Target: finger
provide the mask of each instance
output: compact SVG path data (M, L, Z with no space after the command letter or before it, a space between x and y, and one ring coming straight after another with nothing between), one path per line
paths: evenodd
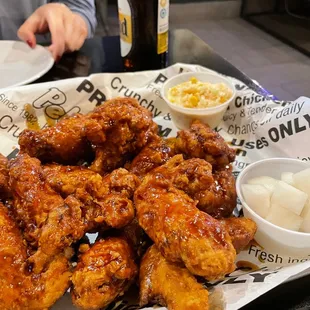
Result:
M78 34L77 28L78 30L78 25L75 24L73 18L70 18L65 20L65 39L66 47L65 45L66 50L71 52L76 50L76 43L78 36L77 32Z
M60 12L56 12L53 14L49 14L47 17L47 21L50 33L51 33L51 37L52 43L49 49L51 52L55 60L63 55L63 54L65 50L65 32L64 27L63 14Z
M67 50L72 51L74 51L80 49L84 42L86 37L87 37L87 26L83 27L83 23L80 22L86 22L80 16L76 14L72 14L72 18L73 19L68 22L66 22L66 38Z
M36 39L35 34L39 29L40 23L40 19L36 13L34 13L26 20L18 30L17 34L20 39L25 42L31 47L34 48L36 45Z

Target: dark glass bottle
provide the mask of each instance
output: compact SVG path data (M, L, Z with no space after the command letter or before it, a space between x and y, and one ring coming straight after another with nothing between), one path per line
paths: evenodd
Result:
M120 28L121 52L125 71L135 71L161 69L167 66L169 17L169 0L118 0L118 4Z

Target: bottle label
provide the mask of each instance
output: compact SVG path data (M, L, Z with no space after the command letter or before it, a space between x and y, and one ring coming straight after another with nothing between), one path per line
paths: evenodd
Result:
M157 38L157 54L161 54L167 51L168 49L168 40L169 20L169 0L158 0L158 26L157 33L158 31Z
M128 1L129 0L118 0L118 10L119 16L120 32L121 54L122 58L128 55L132 47L132 14L130 5Z

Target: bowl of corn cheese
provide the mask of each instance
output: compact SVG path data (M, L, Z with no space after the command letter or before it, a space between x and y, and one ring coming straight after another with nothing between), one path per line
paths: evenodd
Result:
M161 93L163 98L169 106L171 117L176 126L180 129L188 129L193 120L199 120L208 124L212 129L219 125L229 105L235 99L235 86L227 79L224 76L206 72L190 72L177 75L167 80L163 86Z

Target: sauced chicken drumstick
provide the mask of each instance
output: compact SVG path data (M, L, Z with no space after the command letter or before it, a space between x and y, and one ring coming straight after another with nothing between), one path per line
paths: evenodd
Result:
M14 200L13 207L16 217L24 230L26 239L30 242L33 248L38 250L29 258L29 262L34 264L34 271L39 272L43 269L45 264L55 255L63 251L73 243L81 238L87 232L99 227L109 226L119 228L131 222L134 216L134 210L132 202L128 197L132 195L135 187L138 181L137 177L128 173L125 169L117 170L104 178L94 172L82 167L59 167L55 166L43 169L38 159L30 158L27 154L22 154L10 162L9 168L10 184L12 188Z
M76 163L80 160L89 160L96 152L96 158L92 165L92 169L103 174L121 166L127 159L135 156L153 137L157 135L157 125L153 122L151 112L139 105L137 100L129 98L116 98L108 101L96 108L91 112L85 115L77 115L63 119L53 127L37 131L25 130L21 133L19 140L21 151L28 153L31 157L36 157L45 162L54 162L70 164Z
M202 284L199 284L194 276L184 267L168 262L161 254L154 244L148 250L142 260L140 268L140 306L146 305L152 302L165 306L170 310L209 310L208 297L208 291L204 288Z
M98 241L87 251L80 256L78 262L77 266L72 276L72 286L71 295L74 304L81 309L100 309L105 307L112 302L115 298L124 294L134 280L138 272L138 268L134 261L134 254L126 239L114 237Z
M69 257L60 254L55 257L43 272L38 275L25 270L25 262L27 258L27 248L17 225L8 212L8 210L4 205L0 203L0 262L1 266L0 271L0 309L5 310L36 309L49 309L65 292L69 288L71 274L70 270Z
M224 170L229 163L233 162L235 157L235 151L229 147L221 136L216 132L211 129L208 125L195 121L188 130L179 131L177 137L175 138L164 139L160 137L157 137L144 147L140 153L135 158L132 162L129 170L140 177L142 177L155 168L165 164L172 156L179 154L183 154L186 159L197 158L203 159L210 163L213 168L213 173L217 170Z
M0 199L5 199L11 196L11 192L9 188L8 181L8 159L5 157L0 153Z
M182 191L175 188L170 181L165 178L161 173L151 173L146 176L136 191L134 196L134 200L137 211L137 217L140 225L154 242L164 257L169 261L179 263L183 263L191 273L202 276L209 280L218 279L233 271L235 267L234 262L236 255L231 239L227 231L221 223L206 213L199 211L194 200L193 200Z
M202 159L192 158L194 159L184 160L182 155L176 155L165 164L153 170L153 173L159 173L167 179L171 181L172 185L188 194L191 198L198 202L197 207L201 210L211 215L216 218L220 218L230 216L233 210L236 206L236 197L235 180L229 167L224 170L218 170L212 175L212 167L209 163Z
M246 218L241 217L241 218L232 217L230 218L226 218L221 220L221 221L225 226L231 236L232 242L237 252L238 253L246 247L254 237L255 234L257 229L257 225L256 224L253 220Z
M235 151L227 145L227 144L221 136L207 125L202 123L199 121L194 121L191 126L189 130L185 130L179 131L175 143L175 152L184 154L186 158L200 158L205 160L211 164L215 169L222 168L226 166L230 163L234 161L235 157Z
M147 173L160 166L166 163L169 159L175 155L174 147L175 139L176 138L164 139L160 137L155 137L149 144L143 148L139 154L135 157L130 166L130 171L140 177L144 177Z

